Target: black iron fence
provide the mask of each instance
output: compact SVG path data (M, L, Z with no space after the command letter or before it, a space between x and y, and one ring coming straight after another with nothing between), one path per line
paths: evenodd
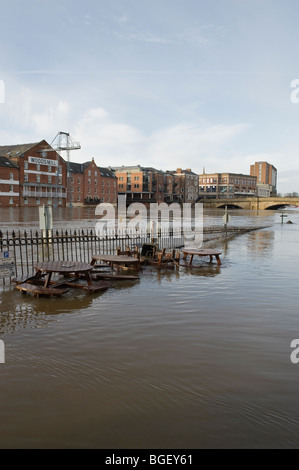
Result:
M133 250L136 246L140 247L144 244L152 242L152 234L148 231L131 231L125 230L123 234L110 233L103 236L98 236L95 229L86 229L54 230L50 232L18 230L10 232L4 232L0 230L0 279L4 277L1 273L5 271L5 264L1 265L4 255L8 255L9 260L14 263L15 276L19 277L33 274L35 263L46 261L74 261L90 263L93 255L98 254L115 254L118 247L124 252L128 247ZM202 243L217 241L224 238L228 238L239 234L261 229L267 227L228 227L203 227ZM154 240L160 248L173 249L184 246L186 233L176 231L160 228Z
M150 243L152 239L150 232L136 232L120 234L114 234L102 236L98 236L94 229L72 229L70 230L58 230L45 233L42 231L22 231L4 232L0 231L0 253L8 252L9 259L15 263L15 276L24 276L33 274L35 263L46 261L76 261L90 263L93 254L115 254L118 247L124 252L128 246L131 249L137 246L141 246L146 243ZM175 234L169 230L159 230L155 241L160 248L167 248L172 249L183 245L184 238L182 234ZM0 269L0 278L2 277Z

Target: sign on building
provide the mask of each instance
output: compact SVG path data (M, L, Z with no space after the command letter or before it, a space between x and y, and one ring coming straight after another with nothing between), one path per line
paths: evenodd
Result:
M0 278L10 277L16 275L15 263L12 257L10 256L13 254L8 251L5 251L0 253Z
M28 162L30 163L42 165L53 166L58 167L58 162L57 160L53 160L44 158L40 158L29 156L28 158Z

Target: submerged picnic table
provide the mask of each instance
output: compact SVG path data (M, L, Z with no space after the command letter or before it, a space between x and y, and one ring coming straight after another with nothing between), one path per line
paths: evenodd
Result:
M93 255L92 258L91 264L92 268L96 268L96 263L99 261L103 263L107 263L109 267L110 267L112 271L114 267L115 268L117 273L119 272L119 268L123 267L127 267L132 268L136 270L140 270L140 261L139 259L132 256L122 255ZM98 267L101 267L101 264L99 264Z
M31 292L37 296L42 295L60 295L68 291L64 286L80 288L90 292L97 292L108 288L112 284L108 282L93 283L91 272L93 268L90 264L70 261L55 261L53 262L41 262L34 265L34 269L36 270L36 275L31 279L30 283L22 283L17 286L18 289L24 292ZM55 272L64 276L64 278L57 281L51 282L52 276ZM83 283L74 283L81 278L83 279ZM42 278L46 274L44 282L42 282ZM62 287L61 290L57 288ZM71 277L67 277L69 274Z
M189 249L184 249L186 250L182 250L183 254L183 259L186 263L182 265L186 266L195 267L196 267L196 265L192 265L194 256L204 257L205 256L209 256L210 258L210 262L212 262L214 256L219 267L221 264L220 255L223 252L219 251L210 249L201 249L197 250ZM187 259L189 256L189 260L187 264L187 262Z

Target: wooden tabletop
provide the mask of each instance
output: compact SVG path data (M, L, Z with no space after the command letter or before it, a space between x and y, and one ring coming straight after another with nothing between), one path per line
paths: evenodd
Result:
M196 255L202 256L206 255L208 256L219 255L223 253L220 251L209 249L199 249L197 250L187 249L181 251L185 254Z
M90 264L86 263L69 261L54 261L52 262L44 262L36 263L34 266L35 269L41 271L48 272L71 273L81 272L81 273L90 271L94 268Z
M110 262L118 264L139 264L140 262L138 258L130 257L132 256L120 255L95 255L91 257L93 260L100 261Z

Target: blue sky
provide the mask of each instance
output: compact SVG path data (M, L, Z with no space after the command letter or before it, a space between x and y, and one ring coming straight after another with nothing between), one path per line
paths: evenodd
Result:
M85 161L94 157L99 166L135 164L150 165L160 169L191 168L195 171L218 172L224 171L249 173L250 164L264 159L278 168L278 191L284 192L299 191L299 104L291 101L291 82L299 77L298 49L299 39L298 19L299 4L292 0L214 0L210 2L199 0L26 0L11 0L1 5L0 80L5 86L5 98L2 104L0 91L0 145L34 142L45 138L50 144L59 131L69 132L82 148L71 153L72 161Z

